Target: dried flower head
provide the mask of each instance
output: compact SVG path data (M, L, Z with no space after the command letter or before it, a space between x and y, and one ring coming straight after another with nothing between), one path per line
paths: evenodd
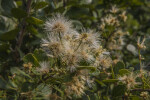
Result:
M127 89L130 90L130 89L136 87L134 86L139 84L140 83L136 82L136 78L139 76L135 75L133 72L127 75L125 75L123 76L118 78L121 82L127 85Z
M110 11L112 13L116 13L120 10L115 6L117 5L113 5Z
M113 26L114 25L119 26L119 22L117 18L118 17L113 16L110 14L108 15L104 18L101 19L102 23L106 23L105 24Z
M60 100L61 98L55 93L51 94L51 93L47 95L46 94L45 99L48 100Z
M80 97L81 96L84 94L84 91L86 87L85 86L85 77L81 75L79 76L74 76L72 81L67 83L66 82L67 89L66 87L65 91L68 96L73 95Z
M148 100L149 96L149 93L147 92L141 92L140 96L147 100Z
M100 26L100 30L104 30L105 26L106 26L104 22L102 22Z
M112 65L112 60L109 56L101 55L97 57L94 64L95 66L100 67L101 66L103 70L104 70L108 68Z
M146 47L144 43L145 41L145 37L142 41L141 43L141 38L139 36L137 43L138 48L141 49L145 49Z
M33 65L31 64L33 63L30 62L23 64L23 67L26 68L31 69Z
M122 14L119 15L125 23L126 19L127 21L126 11L123 11Z

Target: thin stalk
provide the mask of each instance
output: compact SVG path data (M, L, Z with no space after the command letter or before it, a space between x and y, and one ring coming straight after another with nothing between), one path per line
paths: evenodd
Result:
M61 34L60 32L59 34L59 38L62 45L63 45Z
M101 93L98 92L98 96L99 100L101 100Z
M88 94L87 96L88 100L91 100Z
M131 92L138 91L142 92L140 91L146 91L150 92L150 89L144 89L138 88L136 89L132 89Z
M112 65L111 66L112 77L114 80L115 76Z
M138 50L139 59L140 67L140 71L142 70L142 66L141 59L141 54L140 53L141 51L139 47Z
M23 37L25 33L26 24L25 19L24 17L23 24L22 29L21 29L19 38L17 44L18 44L18 48L20 48L23 40ZM27 3L27 16L29 17L31 5L32 0L28 0Z
M76 52L82 43L82 39L79 43L79 44L75 50L75 52Z
M142 71L142 65L141 56L140 51L141 53L141 50L138 46L138 51L139 59L140 67L140 71L142 82L142 87L144 90L145 84L143 78L144 77Z

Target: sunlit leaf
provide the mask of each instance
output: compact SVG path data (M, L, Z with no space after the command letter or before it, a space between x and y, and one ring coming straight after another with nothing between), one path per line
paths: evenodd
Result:
M30 76L23 71L21 70L17 67L12 67L10 71L11 71L12 74L22 75L27 77L30 78L32 78Z
M107 86L102 82L97 79L95 81L103 87Z
M102 82L107 83L114 83L120 81L117 79L105 79L107 80L103 80Z
M48 4L47 2L41 1L43 2L38 2L35 4L35 8L36 10L39 9L46 7Z
M80 70L83 69L88 69L92 71L95 71L97 69L95 67L91 66L80 66L76 68Z
M25 20L29 23L35 25L43 24L43 21L37 18L33 17L29 17Z
M131 72L129 70L125 69L120 69L119 72L120 75L129 74Z

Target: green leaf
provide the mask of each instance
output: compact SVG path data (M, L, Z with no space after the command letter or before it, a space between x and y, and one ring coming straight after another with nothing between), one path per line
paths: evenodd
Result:
M25 55L23 59L24 62L30 62L36 66L39 66L39 62L35 56L34 54L30 53L26 55Z
M37 66L41 65L39 63L43 61L47 61L48 59L48 58L45 52L41 49L36 49L33 53L29 53L23 57L23 61L26 62L30 62L36 66Z
M61 95L62 98L64 96L64 92L61 90L60 90L55 84L54 89L56 89Z
M16 1L17 6L22 6L22 3L24 2L20 1Z
M27 17L27 13L23 10L19 8L13 8L11 11L12 15L16 18L20 19L21 18Z
M112 65L111 66L111 71L113 80L115 77L115 76Z
M8 81L9 89L17 88L17 86L14 81L10 80Z
M83 25L80 21L76 20L72 20L73 25L77 28L75 29L82 29Z
M30 76L23 71L16 67L12 67L10 70L12 74L21 75L25 76L29 78L32 78Z
M29 82L24 82L22 85L21 89L23 92L27 92L33 89L34 89L34 84Z
M102 82L97 79L94 80L103 87L107 86Z
M41 49L36 49L33 54L34 54L35 58L36 57L39 62L43 61L47 61L48 59L48 58L45 52Z
M44 96L50 94L51 94L52 90L49 85L46 85L40 90Z
M125 69L120 69L119 72L120 75L129 74L131 72L129 70Z
M6 82L1 76L0 79L0 89L6 89L7 85L6 87Z
M39 9L46 7L48 4L47 2L41 1L43 2L39 2L35 4L35 8L36 10Z
M118 74L120 69L124 69L125 67L124 63L123 62L119 62L114 66L114 70L113 68L115 74Z
M30 25L26 27L28 28L27 29L30 33L35 35L35 37L38 33L37 29Z
M21 51L21 49L17 47L18 52L21 58L23 58L25 54Z
M2 9L0 9L0 13L2 11L3 14L7 16L10 16L11 14L11 9L15 7L16 7L15 1L13 0L0 0L0 4L1 4L0 8L4 8Z
M5 42L1 42L0 45L0 52L6 52L9 48L9 44Z
M16 25L16 22L15 24L13 19L12 21L12 18L0 15L0 34L2 34L10 31L14 29L15 29Z
M33 17L29 17L25 20L29 23L35 25L43 24L43 21L37 18Z
M8 32L1 34L0 35L0 40L4 41L13 40L14 40L19 31L19 29L15 29L13 30L12 30Z
M132 100L144 100L138 96L134 95L136 96L132 96L131 99Z
M125 85L119 85L115 86L112 92L112 96L115 97L124 95L124 94L126 90L126 89Z
M80 66L76 68L80 70L84 69L88 69L92 71L96 71L96 68L92 66Z
M75 6L71 7L67 12L67 16L68 15L72 18L76 18L76 17L80 18L81 17L89 14L89 8L85 8L81 6Z
M120 81L117 79L105 79L107 80L103 80L102 82L107 83L114 83Z

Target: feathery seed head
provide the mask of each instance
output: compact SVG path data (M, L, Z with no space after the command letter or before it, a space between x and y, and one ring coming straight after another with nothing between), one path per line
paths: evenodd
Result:
M65 17L59 14L57 14L53 16L53 18L47 20L45 24L45 30L48 32L50 32L50 34L58 36L58 34L62 34L61 35L66 33L69 32L72 27L72 22L70 21L66 18L63 18Z
M83 41L81 42L87 45L89 45L95 47L99 46L99 38L100 40L99 36L100 37L98 33L97 33L92 30L82 30L84 31L80 34L79 35L79 40Z

